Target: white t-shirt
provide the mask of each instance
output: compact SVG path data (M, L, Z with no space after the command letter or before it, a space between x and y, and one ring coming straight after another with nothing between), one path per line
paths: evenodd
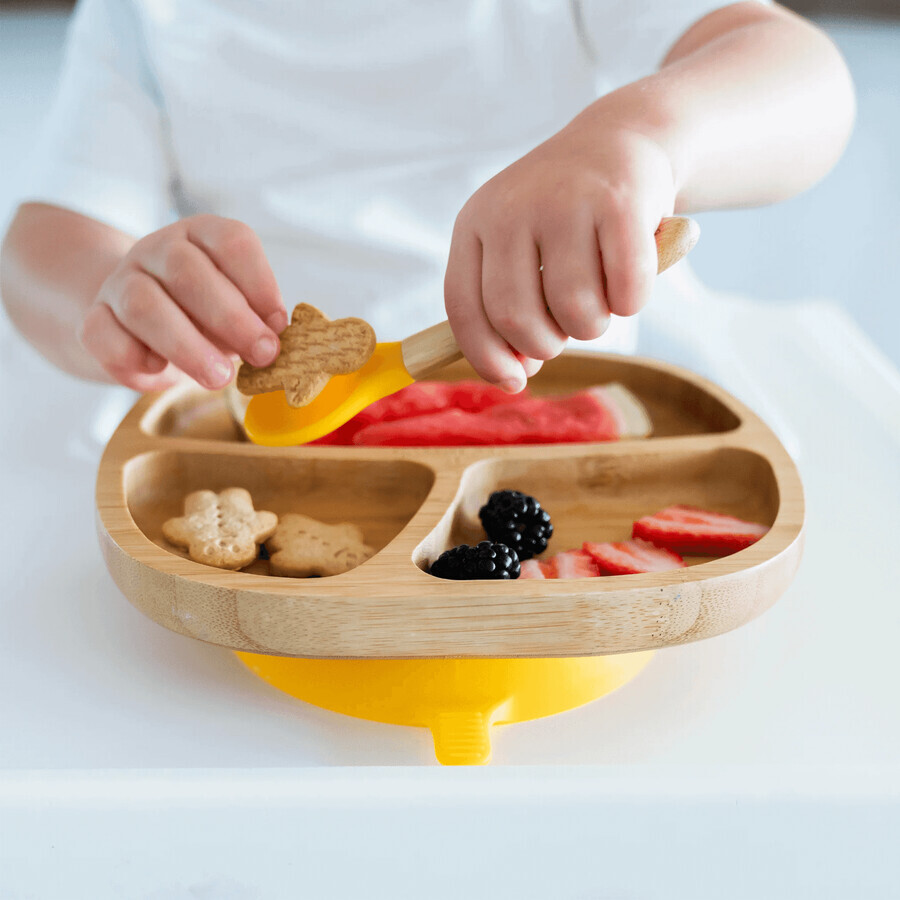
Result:
M555 132L600 95L655 70L678 37L700 18L723 3L718 0L342 0L81 0L72 25L59 93L20 196L70 208L140 237L179 217L205 211L242 220L259 233L288 306L307 300L335 317L358 314L370 320L381 339L397 339L443 318L442 280L454 218L465 201L487 179ZM601 344L610 349L633 349L632 320L618 320Z

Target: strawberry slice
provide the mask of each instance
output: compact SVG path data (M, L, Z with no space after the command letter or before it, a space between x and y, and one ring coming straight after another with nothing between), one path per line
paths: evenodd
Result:
M634 523L632 534L634 538L642 539L680 554L717 556L726 555L748 547L768 532L769 527L737 518L687 506L676 505L668 507L650 516L644 517Z
M675 553L641 540L599 543L585 542L582 549L594 559L602 575L618 575L665 571L685 567L683 559Z
M578 549L558 553L545 564L552 567L553 575L545 576L563 579L596 577L601 574L596 562L588 553Z
M548 577L545 573L544 568L540 562L534 559L529 559L521 562L520 567L520 574L519 579L545 579Z

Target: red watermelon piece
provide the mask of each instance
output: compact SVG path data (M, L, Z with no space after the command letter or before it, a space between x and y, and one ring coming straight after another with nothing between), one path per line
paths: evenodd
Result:
M510 395L499 388L480 381L467 380L458 382L425 381L417 382L373 403L331 434L311 443L323 445L349 445L353 443L353 436L362 429L380 422L390 422L432 414L452 409L458 409L468 412L478 412L492 406L515 401L526 394Z
M688 506L675 505L666 508L650 516L641 518L633 524L633 537L647 541L680 554L715 556L727 555L745 548L756 542L769 531L769 527L737 518Z
M635 574L670 570L685 567L684 560L675 553L642 540L598 543L585 542L582 549L593 558L602 574L609 575Z
M505 402L474 412L456 408L422 416L372 424L357 431L353 437L353 443L361 445L396 446L442 446L532 444L608 441L619 439L623 412L611 401L609 393L603 388L591 388L563 397L534 397L513 395Z

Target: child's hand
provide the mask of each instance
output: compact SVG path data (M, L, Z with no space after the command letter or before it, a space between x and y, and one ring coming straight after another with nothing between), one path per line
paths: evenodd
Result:
M445 300L448 317L461 349L481 377L510 391L521 390L540 363L561 353L568 337L587 341L601 336L608 326L610 312L626 317L637 313L648 299L658 267L654 234L662 218L673 213L676 192L671 162L661 147L649 138L614 124L578 118L568 127L490 180L471 197L457 217L445 279Z
M279 352L278 334L286 327L288 320L276 281L257 236L248 226L236 221L209 215L200 215L172 224L137 241L105 281L81 326L80 339L87 351L121 384L140 390L156 389L172 381L172 365L207 388L216 389L226 385L235 373L230 356L236 354L256 367L270 364Z

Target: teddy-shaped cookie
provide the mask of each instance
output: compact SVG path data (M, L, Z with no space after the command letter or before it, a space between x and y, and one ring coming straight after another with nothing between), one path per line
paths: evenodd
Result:
M363 366L373 354L376 342L374 330L364 320L357 318L344 318L332 321L312 305L301 303L294 308L291 322L280 336L281 350L275 361L267 367L259 369L243 362L238 372L236 383L239 391L249 395L284 390L289 406L300 407L311 402L321 391L333 375L354 372Z
M373 555L375 551L363 542L363 532L357 526L347 523L329 525L301 514L289 513L281 518L274 534L265 544L270 556L269 563L272 575L300 577L337 575L356 567Z
M217 493L210 490L201 490L188 494L184 502L184 516L167 520L162 527L164 538L174 545L186 549L191 559L207 565L228 569L239 569L252 563L257 557L260 544L274 534L279 518L272 512L255 510L250 493L242 488L231 487Z

